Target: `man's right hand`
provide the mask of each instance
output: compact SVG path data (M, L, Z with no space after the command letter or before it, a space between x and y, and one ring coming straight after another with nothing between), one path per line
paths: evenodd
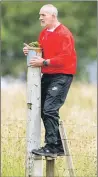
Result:
M29 51L28 46L26 43L24 43L25 47L23 48L23 52L26 56L27 55Z

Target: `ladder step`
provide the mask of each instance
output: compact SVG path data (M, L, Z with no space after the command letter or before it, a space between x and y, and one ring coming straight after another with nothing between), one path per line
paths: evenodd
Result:
M67 140L68 140L66 132L64 128L64 126L63 121L60 121L59 124L59 129L62 142L64 151L66 158L68 166L68 169L70 177L75 177L75 175L73 165L72 158L70 153L68 144Z
M45 157L45 160L55 160L57 158L55 157L56 158L49 157Z

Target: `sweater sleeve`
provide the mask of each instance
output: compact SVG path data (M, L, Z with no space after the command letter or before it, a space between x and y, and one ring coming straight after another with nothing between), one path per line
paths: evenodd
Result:
M68 64L71 57L72 49L72 40L70 35L65 35L63 36L62 36L60 44L59 50L56 56L52 58L50 58L50 65L52 66L59 67L64 65L67 66L67 62Z
M42 47L42 43L41 36L41 32L38 37L38 41L40 45L41 49Z

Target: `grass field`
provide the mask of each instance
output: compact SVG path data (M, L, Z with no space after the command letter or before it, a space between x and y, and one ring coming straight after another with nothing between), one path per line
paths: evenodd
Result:
M96 141L97 143L96 136L97 128L96 121L97 123L96 116L97 112L96 107L97 103L96 99L97 93L95 85L77 83L73 83L70 90L65 103L60 110L61 119L64 120L64 123L69 141L69 145L73 160L75 170L76 174L76 177L97 177L96 166ZM13 87L11 86L6 89L2 89L1 94L1 128L2 137L1 142L2 150L1 148L2 172L2 177L16 177L25 176L25 159L26 137L26 121L27 117L26 96L26 86L22 85L13 85ZM56 161L55 176L59 177L68 176L68 172L66 164L64 157L59 157ZM42 125L42 144L43 140L44 130Z

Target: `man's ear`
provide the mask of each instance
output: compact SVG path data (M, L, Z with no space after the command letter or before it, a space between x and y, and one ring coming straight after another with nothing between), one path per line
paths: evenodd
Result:
M54 20L56 17L53 13L53 16L52 14Z

